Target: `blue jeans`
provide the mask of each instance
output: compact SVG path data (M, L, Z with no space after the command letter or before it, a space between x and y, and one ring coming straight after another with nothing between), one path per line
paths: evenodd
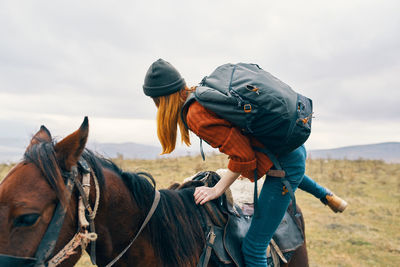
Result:
M259 216L253 218L248 232L243 242L242 250L246 266L267 266L266 250L273 235L280 223L291 200L288 193L282 195L283 185L280 178L267 177L264 182L258 201L258 212ZM284 156L279 157L279 160L286 173L286 177L295 191L303 179L305 170L306 151L303 145L292 152ZM312 187L312 183L307 183L304 185Z
M298 188L311 194L320 199L324 197L328 194L329 190L328 190L317 183L309 177L306 175L304 175L304 177L300 184L299 184Z

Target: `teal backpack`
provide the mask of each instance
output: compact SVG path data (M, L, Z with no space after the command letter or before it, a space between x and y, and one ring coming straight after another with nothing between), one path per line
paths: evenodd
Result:
M230 122L237 127L246 135L251 135L263 144L266 148L253 148L268 155L275 167L274 174L269 175L283 178L282 181L289 190L295 209L295 198L289 182L285 178L285 172L281 167L278 159L280 155L287 154L302 145L308 138L311 132L312 110L312 100L297 93L289 86L255 64L237 63L239 64L225 64L219 67L208 76L204 78L196 89L188 98L182 110L182 117L185 122L185 114L190 103L197 101L203 106ZM257 174L255 170L255 183L257 180ZM202 148L201 151L204 159Z
M194 92L188 99L185 106L196 100L203 106L240 128L244 134L252 135L276 156L287 154L302 145L308 138L311 131L312 109L312 101L296 92L289 86L254 64L238 63L240 64L225 64L219 67L210 75L204 78Z

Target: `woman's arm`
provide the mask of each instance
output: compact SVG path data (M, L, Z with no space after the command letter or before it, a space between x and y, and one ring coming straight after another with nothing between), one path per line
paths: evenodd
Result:
M238 172L251 171L255 169L257 164L255 154L250 142L249 138L241 133L240 129L233 127L231 123L219 117L213 112L206 109L197 102L193 102L189 107L186 118L187 123L191 131L204 140L213 147L219 149L221 153L223 153L229 156L228 169L234 172Z
M228 170L222 174L219 182L213 187L205 187L205 186L196 188L194 195L196 204L203 204L210 200L217 198L223 194L226 190L239 176L241 172L252 171L255 169L257 164L255 154L251 146L249 138L245 136L235 127L233 127L231 123L219 117L214 113L201 106L198 102L194 102L190 106L186 117L188 125L191 131L211 145L212 147L217 148L223 153L229 156Z
M196 204L200 204L202 205L208 201L215 199L222 195L238 177L239 177L240 173L233 172L228 169L223 174L217 184L213 187L208 187L204 186L198 187L196 188L194 194L195 202Z

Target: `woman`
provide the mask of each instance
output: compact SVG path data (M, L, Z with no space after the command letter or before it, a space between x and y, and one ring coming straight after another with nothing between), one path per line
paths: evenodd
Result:
M259 177L263 177L273 165L269 158L265 154L253 150L253 146L263 146L257 140L250 136L242 134L240 130L227 121L219 117L213 112L203 107L197 102L193 102L185 111L183 116L189 129L212 146L230 157L226 172L221 172L221 180L213 187L197 187L194 193L195 203L201 205L222 195L229 186L241 175L252 180L255 168ZM181 116L182 107L191 90L187 87L184 80L176 69L169 63L160 59L151 65L146 74L143 89L145 94L153 99L158 109L157 116L157 134L163 149L163 154L170 153L175 149L178 124L182 140L186 145L190 145L189 133ZM290 195L285 193L284 188L279 178L268 177L264 183L258 202L259 216L253 219L249 230L243 243L242 250L247 266L267 266L266 250L270 240L282 219L290 201ZM304 145L286 155L278 158L294 191L298 187L314 195L335 212L341 212L346 208L347 203L320 185L304 174L305 170L306 151Z

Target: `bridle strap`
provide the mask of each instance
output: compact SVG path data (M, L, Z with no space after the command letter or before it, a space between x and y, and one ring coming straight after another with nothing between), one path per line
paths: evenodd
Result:
M109 267L115 264L126 252L132 245L136 240L151 218L155 211L159 203L160 199L160 192L157 190L155 190L155 195L153 201L153 203L143 223L135 236L126 248L115 258L108 264L107 263L106 267Z
M90 242L91 246L90 257L93 264L96 265L96 251L95 251L97 235L95 232L94 220L97 212L100 198L100 192L98 180L94 172L93 173L85 160L82 158L77 162L82 175L82 183L75 176L74 182L79 193L78 208L78 220L79 224L78 231L66 246L48 261L48 266L53 267L59 265L71 255L75 253L76 248L80 246L83 252L89 243ZM90 180L91 174L94 181L96 197L94 207L92 210L89 203L90 185Z
M64 221L64 218L66 213L67 207L63 207L61 203L59 203L56 208L56 210L50 223L45 234L40 243L36 252L35 257L37 260L35 266L45 266L44 262L48 259L53 252L62 226ZM74 165L66 178L67 195L66 196L66 203L70 203L69 202L72 192L74 185L74 179L78 174L77 167Z

